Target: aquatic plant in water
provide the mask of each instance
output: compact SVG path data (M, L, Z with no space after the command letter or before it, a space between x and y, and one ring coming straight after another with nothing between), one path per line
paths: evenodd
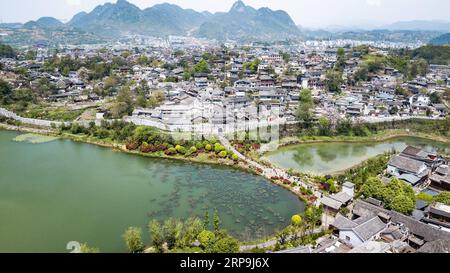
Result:
M47 143L59 139L56 137L48 136L30 133L26 134L22 134L17 136L13 139L13 141L18 142L26 142L30 143L35 144Z

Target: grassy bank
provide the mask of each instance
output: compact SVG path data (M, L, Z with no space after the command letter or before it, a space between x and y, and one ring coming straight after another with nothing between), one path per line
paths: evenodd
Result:
M343 135L339 136L306 136L286 137L279 140L279 142L273 142L264 145L273 145L278 143L278 147L285 147L293 145L305 144L318 143L352 143L375 142L381 142L398 138L403 137L415 137L433 140L439 142L450 143L450 137L438 134L419 132L412 132L406 129L393 129L378 132L367 136L347 136Z

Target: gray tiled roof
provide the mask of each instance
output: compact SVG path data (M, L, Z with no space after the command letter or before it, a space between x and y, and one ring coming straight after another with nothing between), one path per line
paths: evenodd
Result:
M353 228L357 226L357 224L345 217L340 214L339 213L336 217L335 221L331 224L332 226L338 228L336 229Z
M426 241L433 241L439 239L445 239L450 240L450 233L436 228L425 223L419 221L413 218L394 211L388 210L381 208L360 200L356 200L353 212L357 211L360 214L369 214L383 212L389 214L391 217L391 221L395 223L402 223L409 229L410 233L417 235L421 237Z
M353 230L358 236L359 237L365 241L376 235L376 234L380 232L385 228L386 228L386 224L382 222L378 216L377 216L354 228Z
M331 198L344 204L351 200L352 198L351 196L344 192L340 192L336 194L331 196Z
M340 209L342 205L342 203L329 197L325 196L326 197L322 197L321 202L324 205L328 207L332 208L336 210Z
M437 240L430 242L427 243L418 250L418 253L450 253L450 240L448 239L440 239L438 240Z
M415 147L409 146L405 148L402 152L402 154L411 155L415 156L416 155L420 153L421 151L421 149Z
M389 162L388 165L390 165L399 169L410 172L414 173L418 173L421 168L424 164L423 162L401 156L393 156Z

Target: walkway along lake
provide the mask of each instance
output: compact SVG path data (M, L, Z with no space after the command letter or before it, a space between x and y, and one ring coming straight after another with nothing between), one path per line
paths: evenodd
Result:
M111 149L59 139L50 142L37 144L12 141L19 133L0 130L0 252L68 252L65 245L70 241L86 242L104 252L124 252L125 247L122 235L128 226L138 226L143 228L146 242L148 242L147 224L151 219L184 218L195 216L203 217L205 210L209 209L211 218L214 208L218 209L224 227L243 241L255 240L271 234L289 224L290 218L293 214L303 211L304 205L295 195L263 178L230 168L160 159L154 159L115 152Z
M420 147L431 152L440 152L450 154L450 144L435 141L427 139L411 137L401 137L381 142L336 142L301 144L284 147L272 152L266 153L265 158L276 166L287 169L291 168L301 172L324 175L336 173L350 168L366 160L394 149L399 152L409 145Z

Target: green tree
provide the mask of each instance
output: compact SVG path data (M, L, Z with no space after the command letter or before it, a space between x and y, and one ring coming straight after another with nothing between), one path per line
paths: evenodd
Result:
M220 220L217 209L214 211L213 220L214 232L218 232L220 229L220 225L221 221Z
M330 129L331 124L330 120L328 118L324 117L320 117L318 121L319 123L319 130L321 135L328 136L331 134L331 127Z
M360 192L360 194L365 195L363 196L367 198L371 197L382 200L384 198L383 193L384 195L383 190L385 186L381 180L377 178L374 177L370 177L362 186Z
M107 77L104 81L104 88L105 90L109 90L117 86L118 82L118 79L114 76L109 76L111 77Z
M147 107L147 98L146 100L145 95L141 94L137 96L136 101L136 105L140 107L145 108Z
M164 236L162 228L160 224L157 220L152 220L149 224L149 230L151 241L152 246L159 252L163 252L164 238Z
M313 102L312 94L311 90L307 89L303 89L300 91L299 100L299 104L297 112L297 117L300 121L304 122L307 127L311 122L313 118L314 100Z
M165 101L166 98L164 92L160 90L156 91L152 94L152 96L159 104L160 104Z
M293 216L292 216L291 220L291 224L294 226L300 226L302 223L302 219L300 215L295 215Z
M307 206L309 207L305 210L304 217L307 225L311 227L314 230L316 226L321 220L323 212L322 208L321 207L311 206Z
M198 238L197 238L204 250L205 249L209 248L214 244L215 238L215 234L212 232L207 230L203 230L198 236Z
M12 89L11 85L7 82L1 79L0 80L0 103L6 103L9 99L12 93Z
M406 214L411 214L412 212L415 208L415 204L413 200L404 195L398 195L394 197L393 198L390 204L390 208L401 213Z
M34 50L28 50L25 55L25 59L28 60L35 60L37 55L37 52Z
M125 239L126 245L130 253L139 253L143 251L144 249L144 245L142 241L142 230L139 228L133 227L129 227L124 234L123 237Z
M185 227L184 238L184 243L187 247L188 246L192 245L198 237L198 236L204 229L204 227L202 221L198 218L190 218L185 222L184 227Z
M340 93L341 91L341 86L343 83L343 78L342 72L335 70L329 70L326 74L326 78L325 83L328 91L331 92L336 93Z
M201 61L196 64L193 68L194 73L209 73L210 71L209 65L207 61L203 59Z
M339 48L337 51L337 61L335 65L335 69L340 70L338 71L343 71L343 70L345 67L346 58L345 57L345 52L344 48Z
M276 233L277 242L281 245L284 245L287 241L289 237L292 233L292 227L290 226Z
M450 192L448 191L444 191L435 196L433 201L435 202L442 203L446 205L450 205Z
M8 45L2 44L0 42L0 58L16 58L16 53L12 47Z
M207 210L205 210L205 212L203 220L203 224L204 230L208 230L209 228L210 223L209 220L209 211Z
M177 246L179 246L182 241L182 236L181 238L183 227L183 223L180 221L170 218L164 222L163 231L164 229L164 236L165 242L166 242L169 249L173 249Z
M116 118L120 118L126 115L128 115L132 114L133 110L133 102L131 94L130 88L126 86L125 86L123 87L122 87L118 94L116 98L116 101L111 109L112 115Z
M434 93L431 93L429 97L430 97L430 102L434 104L437 104L442 102L442 101L438 93L436 92L432 92Z
M291 57L289 53L285 52L280 52L280 54L284 62L287 63L290 61Z
M214 253L238 253L239 251L239 241L235 239L230 236L226 236L226 237L220 239L215 242L211 252Z
M362 81L366 81L370 80L368 66L363 64L356 72L354 78L355 81L357 82Z
M244 63L243 66L243 70L249 70L253 73L256 73L261 62L258 58L257 58L252 61L247 63Z

